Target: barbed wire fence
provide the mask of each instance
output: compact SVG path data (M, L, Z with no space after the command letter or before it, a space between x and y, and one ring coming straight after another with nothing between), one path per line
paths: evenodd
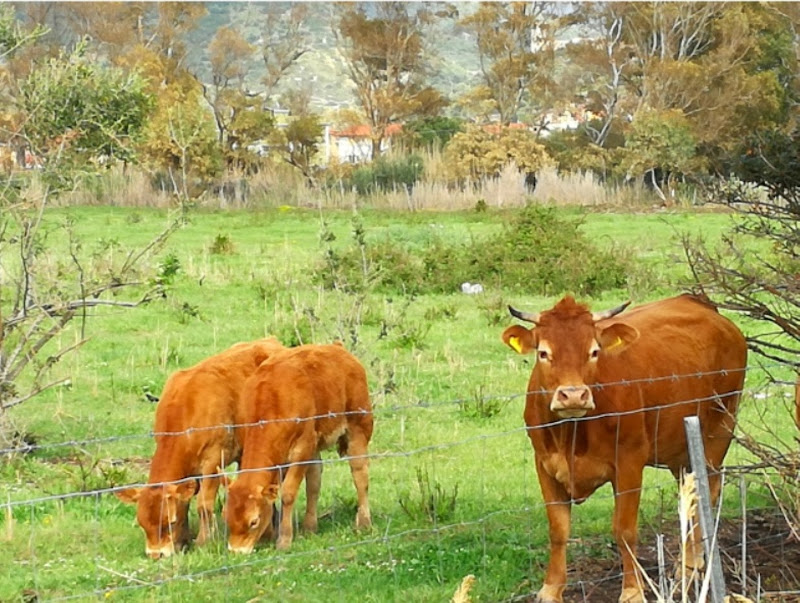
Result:
M111 494L132 484L117 484L48 494L37 484L7 484L6 501L0 501L0 517L5 524L5 536L0 538L26 550L26 558L17 566L18 579L37 600L74 600L128 593L147 593L171 583L192 582L249 571L269 572L276 563L306 562L311 571L328 571L324 565L314 565L320 557L343 555L355 550L369 550L367 563L393 574L397 583L406 564L401 546L409 540L425 543L442 553L465 541L452 535L468 534L474 546L488 548L500 529L517 532L513 540L528 551L528 575L532 581L507 594L507 600L528 600L538 587L547 550L547 523L532 462L533 454L521 416L516 417L518 426L463 436L450 410L462 410L472 398L377 405L373 410L377 431L393 424L394 438L374 438L368 454L373 495L387 480L378 478L384 472L395 479L400 472L413 483L411 465L416 463L420 489L424 480L419 468L427 462L441 467L446 474L458 460L471 459L472 466L460 468L448 478L478 482L462 496L478 498L464 505L469 511L448 515L433 507L427 520L411 517L396 499L391 508L373 507L375 526L371 532L354 534L338 544L298 546L279 552L268 544L250 557L234 556L224 545L224 529L200 564L152 562L152 569L112 567L102 544L109 536L103 527L120 504ZM763 493L748 503L746 494L771 467L751 457L734 461L729 451L723 471L724 485L723 499L741 501L738 517L730 521L744 525L739 543L721 550L727 566L739 582L729 587L756 600L800 600L800 589L785 586L800 583L797 567L781 566L800 546L789 540L792 529L784 511ZM649 575L663 571L655 561L654 542L675 530L677 487L668 471L647 472L642 491L639 558ZM246 425L224 425L157 434L147 431L0 449L0 460L35 454L61 458L76 450L108 451L113 445L154 440L154 435L177 436L202 430L232 429ZM66 553L51 545L48 517L69 513L69 507L91 525L92 535L76 533L70 543L69 555L88 559L93 575L72 586L60 584L55 574ZM601 576L591 565L570 561L567 590L570 600L595 601L603 588L618 588L623 576L616 557L611 555ZM611 541L610 528L601 533L582 524L580 510L573 513L573 549ZM410 435L415 426L438 421L454 424L453 437L447 441L417 442ZM748 388L742 393L747 404L789 400L789 383L778 383L770 388ZM345 458L325 455L322 465L343 470L323 479L322 493L349 479ZM610 488L601 488L588 499L606 510L609 527L614 496ZM507 496L488 496L493 487L510 487L509 479L491 479L515 465L522 468L510 472L516 482ZM746 554L759 550L770 551L772 567L761 567ZM446 488L431 496L428 504L456 504L455 492L450 502ZM679 405L703 405L713 399L693 399L644 411L657 412ZM525 399L523 394L483 396L501 404ZM702 378L708 372L661 378L665 381ZM768 443L792 455L791 443L774 441ZM110 466L126 466L125 457L106 459ZM331 514L342 513L347 505L333 501ZM508 445L496 468L498 443ZM129 555L143 559L142 541ZM223 473L230 479L243 471L231 468ZM144 540L134 520L127 527ZM611 384L633 386L647 379ZM462 574L474 573L477 568L464 566ZM569 421L596 420L597 416ZM191 550L183 557L190 558L196 552ZM440 560L440 575L446 574ZM171 483L196 479L189 477Z

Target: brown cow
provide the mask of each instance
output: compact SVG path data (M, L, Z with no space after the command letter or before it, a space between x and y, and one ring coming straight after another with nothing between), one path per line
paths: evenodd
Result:
M746 368L747 348L740 330L704 299L685 295L640 306L615 318L628 304L607 312L594 314L570 297L565 297L550 310L532 315L509 308L513 316L536 325L530 329L517 325L504 330L503 341L520 353L535 352L537 358L529 383L524 417L534 451L535 463L549 521L550 559L543 585L536 597L539 602L561 602L566 580L566 545L570 529L571 503L580 503L609 480L615 493L613 531L623 563L623 585L620 602L643 601L642 582L635 563L639 501L644 466L667 466L677 479L689 463L683 418L697 414L701 423L714 500L720 489L719 468L730 443ZM702 553L695 533L694 556L688 564L702 565Z
M240 460L242 431L227 426L243 423L242 407L239 402L239 394L246 380L262 362L278 351L285 349L276 338L268 338L252 342L240 343L187 369L174 372L165 385L156 412L154 429L157 448L151 462L148 486L119 490L114 494L123 502L137 504L137 519L146 536L146 554L153 558L169 556L188 542L188 505L197 490L196 480L186 478L203 475L196 503L200 521L197 543L202 544L210 538L213 527L213 510L220 479L217 475L226 465Z
M373 431L373 420L365 370L358 360L338 344L328 345L305 345L277 354L261 365L245 386L242 396L247 407L249 426L245 430L240 476L230 486L223 514L229 527L229 550L249 554L262 536L269 536L274 502L277 498L282 474L281 501L282 511L276 548L287 549L292 542L292 510L300 483L306 478L307 506L303 527L315 532L317 524L316 504L321 480L320 450L337 444L340 456L347 455L358 498L356 526L360 528L371 526L368 498L368 467L367 448Z

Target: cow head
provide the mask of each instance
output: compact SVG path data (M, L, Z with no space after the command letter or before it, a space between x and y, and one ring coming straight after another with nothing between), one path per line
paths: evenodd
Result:
M233 552L240 553L251 553L254 549L256 544L268 530L272 528L274 504L278 496L278 486L274 484L265 486L261 484L253 485L241 477L230 485L226 503L223 509L223 516L228 526L229 535L228 544L228 549Z
M601 354L616 354L638 338L639 334L635 328L618 322L602 327L600 321L610 318L623 311L630 302L605 312L591 313L585 305L577 303L568 295L550 310L534 314L521 312L509 306L509 310L514 317L535 324L529 329L517 324L508 328L502 334L503 341L521 355L535 351L536 361L531 380L538 388L552 393L549 404L550 410L560 418L576 418L584 416L596 407L590 386L595 383L597 367Z
M188 517L188 505L197 490L198 483L194 479L186 482L152 485L135 488L128 488L114 492L115 496L123 502L137 505L137 519L146 536L146 554L153 559L170 556L187 545L189 540Z

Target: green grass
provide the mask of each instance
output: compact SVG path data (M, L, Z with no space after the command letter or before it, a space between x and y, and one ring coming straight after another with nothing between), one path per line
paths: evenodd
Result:
M474 601L500 601L538 589L547 555L546 520L522 416L530 359L513 355L498 339L507 324L506 303L530 310L548 308L557 298L489 290L482 295L443 294L414 297L369 293L363 299L314 286L311 267L322 259L322 220L341 246L351 242L352 211L276 210L192 213L151 267L171 255L180 264L167 298L134 310L94 308L86 329L91 341L54 368L56 376L69 377L71 385L51 390L13 410L12 419L47 448L0 464L0 501L21 501L0 519L0 601L20 601L26 588L46 599L75 596L79 599L209 601L227 600L336 601L448 601L465 574L475 574ZM355 495L346 465L327 455L320 504L320 533L298 534L288 554L265 545L250 557L231 557L221 541L158 563L146 559L134 511L109 494L71 496L146 479L154 406L145 400L145 391L158 395L168 375L234 343L272 334L286 342L343 340L367 367L376 416L370 491L375 529L363 535L353 531ZM595 306L612 306L632 296L637 303L675 293L686 273L676 232L686 230L714 240L729 226L729 215L685 212L653 214L585 214L582 229L599 247L633 249L643 274L625 290L609 291L590 301ZM368 241L388 238L421 248L434 239L456 242L500 231L509 214L500 211L395 213L365 210L360 213ZM49 219L71 218L86 241L117 241L121 249L146 242L169 221L168 212L146 209L85 207L54 210ZM601 545L588 554L608 556L612 499L608 485L574 511L573 534L582 539L600 538ZM668 472L647 470L641 525L657 524L661 517L674 526L676 491ZM405 513L399 500L420 506L419 471L444 493L457 492L452 516L435 525L422 513ZM743 422L755 425L760 421L758 399L743 408ZM778 421L783 409L770 404L767 421ZM731 451L732 463L748 458L741 450ZM69 342L77 335L70 330L61 337ZM573 556L583 552L578 544L570 548Z

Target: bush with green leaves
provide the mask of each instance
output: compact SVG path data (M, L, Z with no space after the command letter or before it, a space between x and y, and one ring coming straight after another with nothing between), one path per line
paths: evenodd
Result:
M133 72L127 73L119 69L103 66L85 55L86 45L81 42L70 55L64 53L38 66L20 85L19 104L25 115L24 135L38 154L45 159L46 166L58 160L61 172L66 158L72 158L78 165L101 157L129 161L134 157L134 143L138 140L154 104L154 99L147 91L143 78Z
M396 158L382 157L369 164L360 167L353 171L351 178L353 188L361 195L366 195L378 192L385 192L397 189L411 189L421 177L424 168L423 159L418 155L413 154Z
M384 291L412 294L453 292L459 290L463 281L480 282L486 288L509 288L542 295L557 294L568 291L580 295L595 295L604 291L626 286L628 273L636 268L632 265L632 252L624 249L600 250L580 231L581 221L565 217L553 208L531 204L515 213L503 229L491 236L455 243L436 238L422 250L412 249L401 241L386 238L370 241L361 236L358 243L343 250L330 247L326 250L326 262L315 271L315 281L329 287L342 283L374 286ZM368 271L369 283L364 280Z
M427 117L411 120L404 124L402 135L402 140L409 148L416 149L442 149L456 133L463 131L464 121L458 118L442 116L434 117Z

